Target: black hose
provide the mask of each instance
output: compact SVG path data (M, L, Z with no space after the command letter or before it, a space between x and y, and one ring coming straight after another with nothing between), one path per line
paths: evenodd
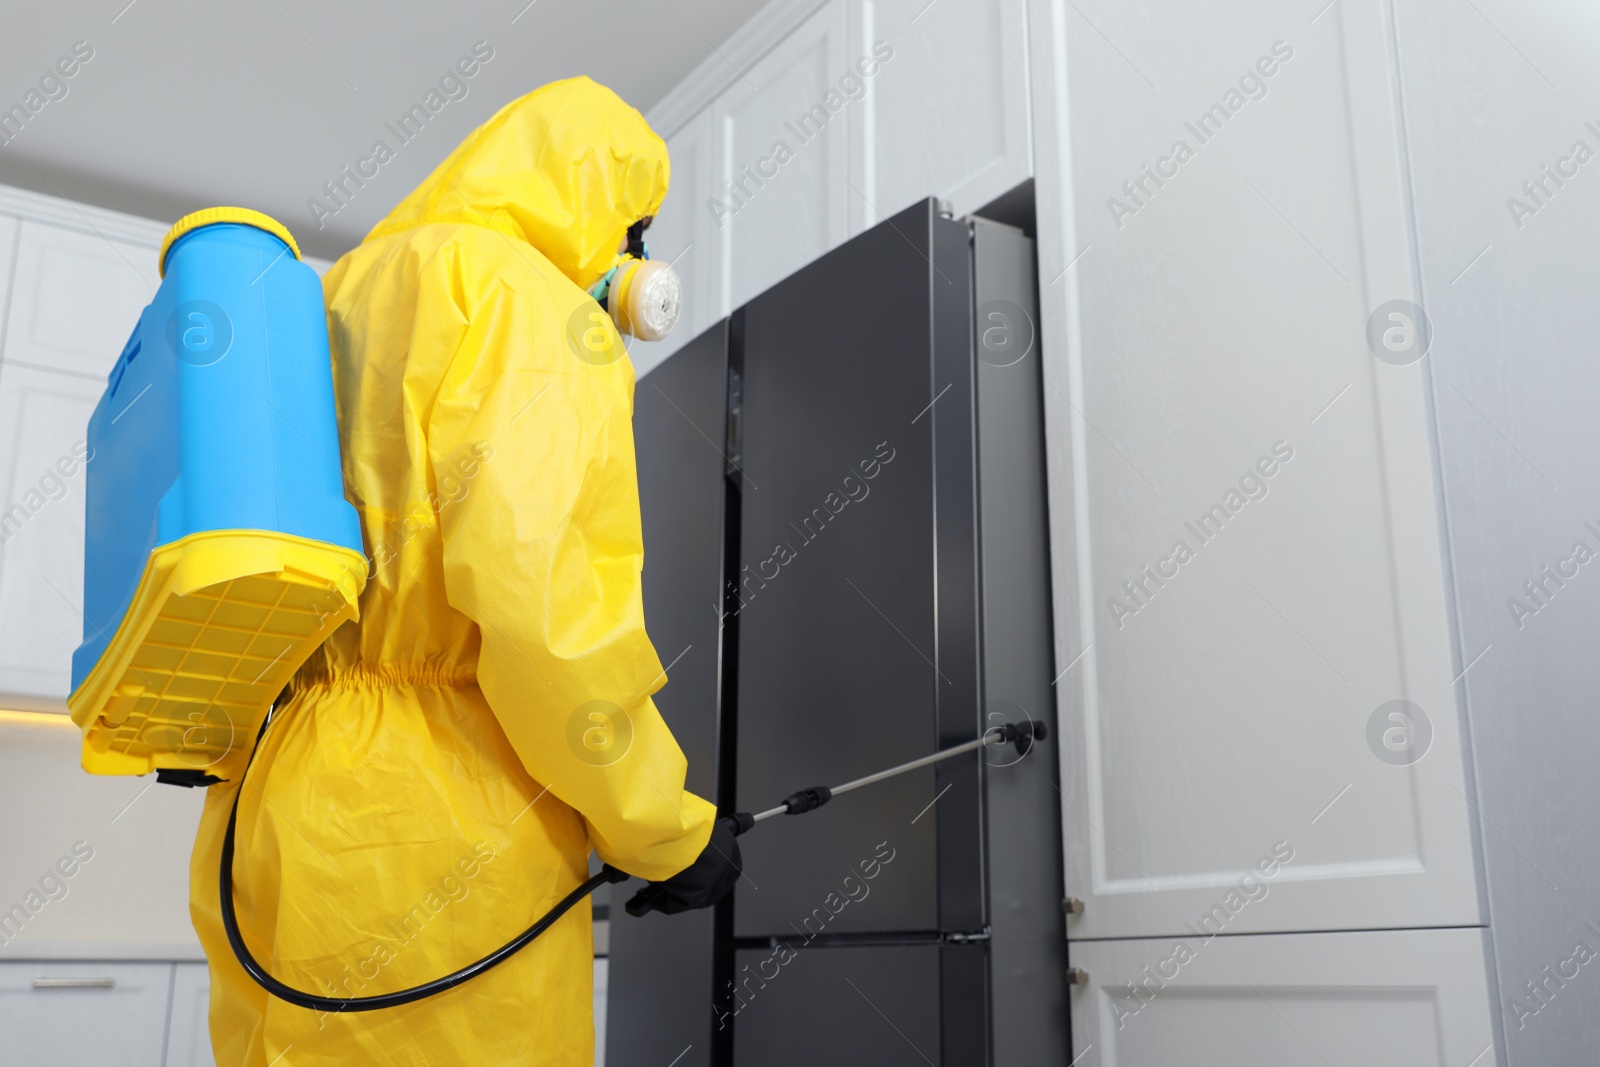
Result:
M225 832L219 874L221 912L224 929L237 960L249 976L271 995L299 1007L333 1013L369 1011L400 1006L444 992L489 970L525 947L549 928L574 905L602 885L626 880L629 875L609 865L570 892L529 928L505 945L469 965L438 979L416 986L388 993L346 998L317 995L293 988L275 979L252 955L245 944L236 919L232 890L232 870L239 799L244 789L244 780L255 753L254 748L241 778ZM257 747L267 727L265 722L257 739Z

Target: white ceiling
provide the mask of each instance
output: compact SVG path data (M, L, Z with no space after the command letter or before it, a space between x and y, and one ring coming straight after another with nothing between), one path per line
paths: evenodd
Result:
M0 182L166 221L213 204L235 204L265 211L287 224L308 253L333 259L353 245L469 132L507 101L551 80L587 73L645 112L762 6L763 0L494 0L328 2L315 0L145 0L58 4L2 0L0 15L0 112L18 103L77 41L88 41L94 55L66 84L66 96L47 102L0 152ZM413 106L480 40L493 47L493 58L467 83L467 96L445 104L404 147L384 128ZM306 202L343 168L368 155L380 137L397 153L320 231Z

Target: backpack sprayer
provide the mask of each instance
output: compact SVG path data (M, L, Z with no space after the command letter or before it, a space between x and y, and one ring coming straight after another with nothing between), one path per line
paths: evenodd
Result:
M234 909L231 878L238 800L236 795L222 847L219 881L222 919L229 942L242 967L256 983L275 997L300 1007L327 1012L361 1012L401 1006L445 992L495 967L535 940L580 901L604 884L623 882L631 876L608 864L565 896L529 928L495 951L448 975L420 985L388 993L346 998L323 996L296 989L275 979L249 952L239 930ZM739 812L730 817L735 835L743 835L759 823L782 814L799 815L814 811L838 796L967 753L1004 744L1015 744L1020 756L1028 755L1035 742L1047 739L1046 724L1035 720L989 728L980 737L833 787L815 786L796 791L776 806L757 813ZM641 916L655 909L652 900L635 900L626 907L630 915Z
M334 629L355 617L368 571L357 512L345 499L323 294L317 273L302 261L289 231L268 216L242 208L218 207L188 215L168 231L157 258L163 280L120 353L88 425L82 643L73 656L69 709L83 734L82 765L90 774L157 775L159 781L194 786L238 776L247 759L246 744L291 676Z

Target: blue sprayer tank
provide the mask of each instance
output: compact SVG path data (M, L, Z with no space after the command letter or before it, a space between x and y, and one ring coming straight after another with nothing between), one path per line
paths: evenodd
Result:
M156 769L164 780L193 784L237 777L271 702L298 668L334 628L354 617L367 572L357 514L345 498L322 288L285 227L265 215L239 208L212 208L181 219L166 236L158 258L163 280L113 368L88 428L83 642L73 655L70 709L84 735L83 766L95 774L143 774Z

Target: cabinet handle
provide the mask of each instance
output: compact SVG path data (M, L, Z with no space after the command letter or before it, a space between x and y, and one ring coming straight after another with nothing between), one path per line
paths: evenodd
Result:
M68 978L35 978L32 984L35 989L111 988L115 987L116 981L113 977L86 978L70 977Z

